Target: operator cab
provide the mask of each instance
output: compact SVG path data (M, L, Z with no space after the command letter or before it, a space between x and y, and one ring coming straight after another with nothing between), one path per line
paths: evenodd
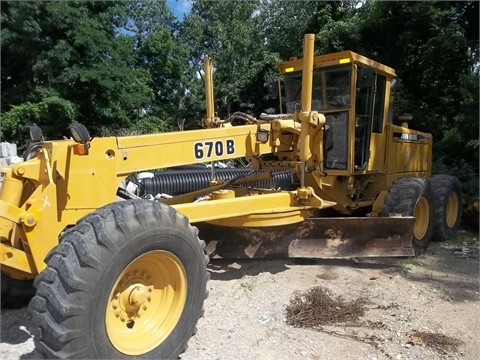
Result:
M350 51L344 51L337 53L314 57L312 93L312 109L324 114L326 118L324 144L325 164L326 170L354 173L378 169L377 164L381 159L371 159L371 146L384 146L384 137L380 136L384 130L387 120L390 89L390 82L395 76L395 70ZM301 108L302 60L295 59L278 65L283 78L284 95L283 100L286 112L292 114Z

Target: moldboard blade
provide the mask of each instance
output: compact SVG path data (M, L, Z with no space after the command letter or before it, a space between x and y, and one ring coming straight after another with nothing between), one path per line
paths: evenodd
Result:
M337 218L312 218L301 223L297 224L276 227L254 228L232 228L202 223L198 224L201 238L209 241L206 250L211 257L230 258L288 257L295 258L339 258L372 257L415 256L412 243L414 217L339 217Z

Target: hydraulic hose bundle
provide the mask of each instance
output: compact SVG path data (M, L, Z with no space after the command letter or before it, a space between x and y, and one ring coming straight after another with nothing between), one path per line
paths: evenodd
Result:
M140 182L138 191L138 195L142 197L149 194L155 196L162 193L174 196L202 189L209 186L212 174L211 169L200 169L192 167L179 170L168 170L157 172L152 178L143 178ZM296 187L292 180L292 172L283 172L273 175L271 179L249 183L243 186L266 188L271 188L287 190L291 190ZM260 173L263 171L256 171L245 168L227 168L225 169L215 169L215 177L220 180L230 180L237 177L252 174Z

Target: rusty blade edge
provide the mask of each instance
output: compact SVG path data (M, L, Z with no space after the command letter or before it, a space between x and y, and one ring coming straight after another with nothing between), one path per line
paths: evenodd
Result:
M342 258L414 256L414 251L412 245L412 230L414 221L413 217L388 217L354 218L344 217L340 218L312 218L299 224L278 227L258 228L231 228L208 224L199 224L200 237L205 240L210 241L207 246L207 254L214 258L255 258L270 257L293 258Z

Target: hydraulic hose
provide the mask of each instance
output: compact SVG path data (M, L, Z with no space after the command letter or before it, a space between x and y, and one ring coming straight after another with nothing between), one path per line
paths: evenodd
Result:
M154 196L161 193L172 195L174 196L202 189L210 186L211 174L210 169L194 169L193 168L178 170L167 170L158 172L151 178L145 178L141 180L141 185L139 189L139 196L143 196L150 194ZM292 190L297 187L292 181L292 176L293 172L284 172L273 175L271 179L254 182L242 186L265 188L280 188L286 190ZM229 180L243 175L260 173L263 171L252 171L251 169L230 168L226 169L216 169L215 174L218 180Z

